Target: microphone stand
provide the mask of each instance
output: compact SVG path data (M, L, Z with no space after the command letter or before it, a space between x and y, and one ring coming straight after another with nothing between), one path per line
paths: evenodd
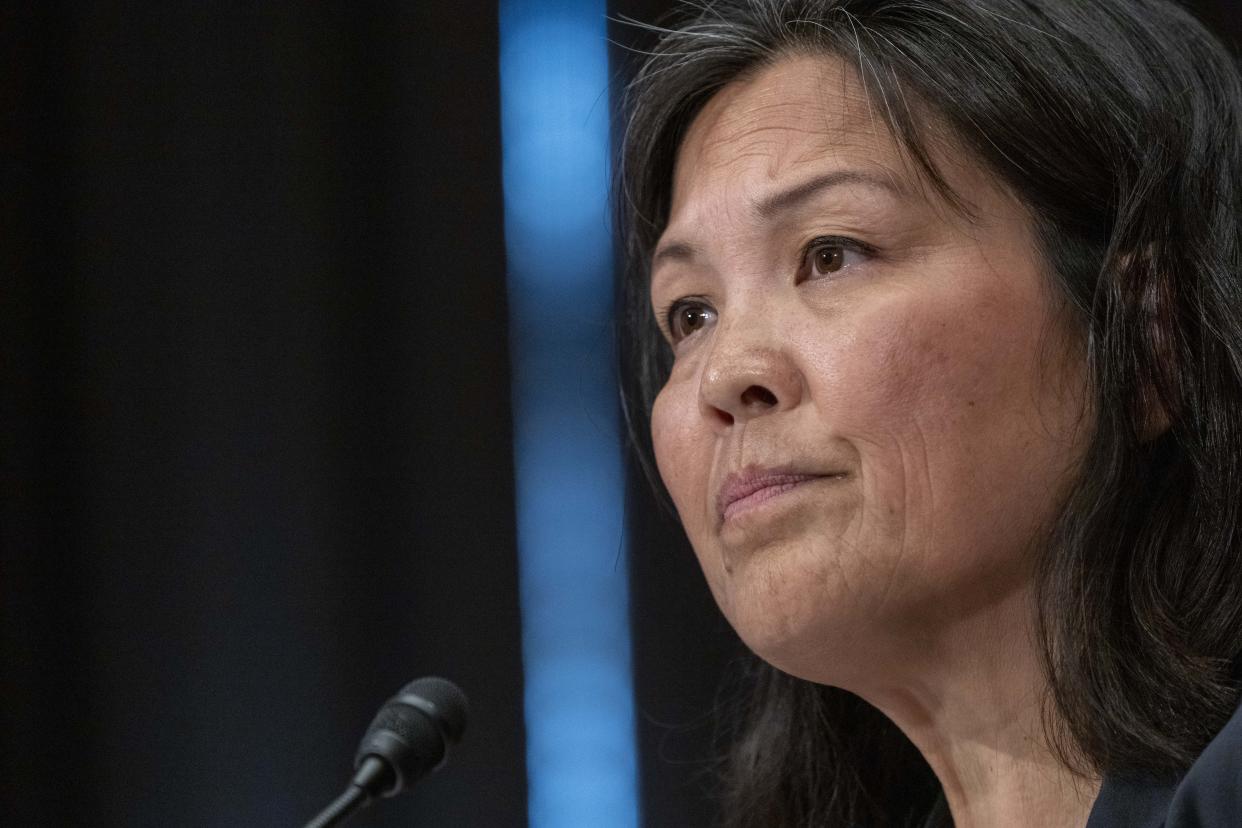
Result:
M316 817L306 824L305 828L331 828L341 823L350 815L370 803L376 791L383 788L383 784L390 772L385 762L372 754L364 760L347 790L319 813Z

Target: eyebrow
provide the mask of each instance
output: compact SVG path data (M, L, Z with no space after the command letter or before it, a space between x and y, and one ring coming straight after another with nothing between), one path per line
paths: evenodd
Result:
M784 190L763 198L753 203L754 212L761 217L768 220L799 205L824 190L841 186L860 185L882 190L899 197L904 194L890 179L856 170L839 170L818 176Z
M839 170L820 175L753 202L751 207L759 217L769 221L803 203L824 190L843 186L860 185L882 190L899 197L904 195L903 191L887 178L856 170ZM652 258L652 270L665 261L692 261L698 257L700 251L695 245L679 240L673 240L659 246Z

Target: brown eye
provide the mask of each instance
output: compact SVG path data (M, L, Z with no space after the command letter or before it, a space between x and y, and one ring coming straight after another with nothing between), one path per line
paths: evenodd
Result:
M846 251L843 246L835 244L825 244L815 247L811 252L811 266L814 274L819 275L834 273L840 270L844 264Z
M701 301L679 300L670 307L667 314L667 324L671 340L675 344L708 325L714 318L714 311Z
M855 268L875 255L874 248L852 239L832 237L826 237L812 241L805 250L803 265L804 278L811 279L828 277Z

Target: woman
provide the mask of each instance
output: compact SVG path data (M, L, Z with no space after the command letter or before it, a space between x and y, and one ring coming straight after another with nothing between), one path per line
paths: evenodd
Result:
M1242 89L1233 59L1179 7L1158 0L716 0L662 35L631 89L622 171L622 217L632 271L625 282L631 414L665 485L723 613L759 658L751 709L739 721L725 779L725 823L736 826L870 825L1081 826L1241 824L1242 720L1230 721L1240 695L1242 588L1238 487L1242 480L1242 283L1239 240Z

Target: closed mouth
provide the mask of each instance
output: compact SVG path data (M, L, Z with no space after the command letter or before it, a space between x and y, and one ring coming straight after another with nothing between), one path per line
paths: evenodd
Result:
M821 474L770 470L772 471L752 470L728 476L722 488L718 499L718 514L721 521L726 522L739 513L772 499L809 482L822 479L846 477L845 473L839 472Z

